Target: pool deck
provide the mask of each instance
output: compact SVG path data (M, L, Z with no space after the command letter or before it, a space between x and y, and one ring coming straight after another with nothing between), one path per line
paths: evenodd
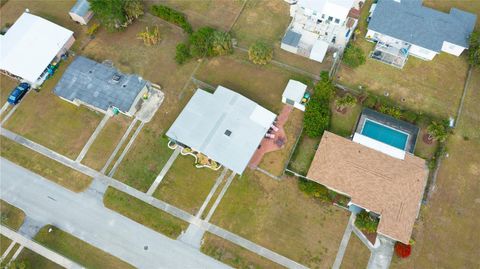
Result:
M371 109L364 108L360 116L355 129L355 133L362 133L362 128L364 124L367 119L380 123L387 126L398 130L408 134L408 138L406 144L405 151L413 154L415 147L419 131L418 127L414 125L409 123L375 111Z

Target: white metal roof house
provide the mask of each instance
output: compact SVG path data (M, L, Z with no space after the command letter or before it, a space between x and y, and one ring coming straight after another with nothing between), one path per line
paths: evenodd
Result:
M203 90L198 89L170 128L166 134L170 140L200 152L238 174L242 174L276 117L276 115L249 99L233 91L219 85L213 94Z
M55 94L64 100L72 103L76 105L83 105L105 114L109 108L116 108L120 112L128 116L133 116L138 109L139 102L144 94L148 92L148 82L137 75L127 74L123 74L115 68L92 60L82 56L78 56L68 67L53 90Z
M75 40L73 32L49 21L26 12L25 11L1 38L0 36L0 72L29 83L34 87L40 86L46 78L46 69L50 63L63 54L68 50Z
M294 107L302 111L305 111L305 104L301 102L307 89L307 85L304 84L298 81L290 79L282 95L282 102L286 104L292 105Z
M359 10L361 5L359 0L299 0L295 3L291 4L290 9L290 15L293 19L285 34L281 44L281 48L290 52L295 53L319 62L323 61L330 46L336 49L343 49L350 38L357 23L357 19L349 15L352 9Z
M90 9L90 3L86 0L77 0L76 4L75 4L69 12L70 17L75 21L82 25L87 25L90 20L93 16L93 12Z
M449 13L446 13L429 8L422 5L422 0L379 0L373 13L369 23L366 38L377 43L375 50L371 53L372 58L391 64L394 66L402 68L406 61L409 54L410 55L426 60L431 60L442 51L453 55L458 56L468 47L468 39L475 26L476 19L476 15L454 8L451 9Z

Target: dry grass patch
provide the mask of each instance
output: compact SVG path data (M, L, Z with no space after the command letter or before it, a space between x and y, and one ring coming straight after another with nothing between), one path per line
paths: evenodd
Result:
M443 53L438 55L431 61L424 61L413 57L409 57L408 61L402 70L369 58L367 60L365 64L354 69L350 68L343 64L341 65L336 78L339 83L346 85L352 88L357 89L360 85L368 90L380 95L388 92L391 99L409 109L428 112L440 117L448 118L450 116L454 116L458 107L467 73L468 66L465 57L457 57ZM361 38L356 43L362 47L366 55L372 50L373 44L368 42Z
M4 137L0 137L0 142L1 148L0 155L5 158L37 174L62 186L75 192L79 192L84 190L88 187L92 180L91 178L81 173L40 154Z
M197 213L214 184L220 173L221 169L218 171L214 171L208 168L196 168L194 164L194 160L193 156L185 156L179 155L170 169L153 195L155 197L182 209L194 215Z
M21 262L25 262L29 267L26 268L33 268L52 269L59 269L63 268L63 267L38 254L36 252L29 250L31 249L24 248L19 255L16 260Z
M4 106L3 105L7 100L11 92L19 83L18 81L5 75L1 74L0 75L0 106Z
M214 235L207 232L203 238L203 242L201 247L201 251L206 254L218 260L235 268L249 269L254 268L258 269L261 268L266 268L270 269L277 268L283 268L283 267L265 258L243 248L228 241L224 239Z
M224 228L309 267L325 268L332 265L345 228L348 221L348 213L331 205L319 202L309 197L298 189L297 179L289 177L279 182L257 172L246 170L242 176L233 181L212 218L212 222Z
M433 8L437 10L442 11L448 13L452 7L456 8L469 12L473 13L477 15L477 19L476 26L479 27L480 25L480 20L478 20L478 17L480 17L480 2L476 0L424 0L423 5Z
M105 164L124 134L132 120L131 118L125 116L120 114L110 118L105 126L101 131L89 149L86 155L82 161L82 163L96 170L100 170Z
M369 260L370 252L368 248L364 244L353 232L350 237L346 251L341 264L341 269L360 268L367 268L368 260Z
M162 0L158 1L148 1L146 5L162 4L173 8L187 15L188 20L195 29L205 26L209 26L228 31L237 15L240 11L243 4L243 0L204 0L200 1L196 0Z

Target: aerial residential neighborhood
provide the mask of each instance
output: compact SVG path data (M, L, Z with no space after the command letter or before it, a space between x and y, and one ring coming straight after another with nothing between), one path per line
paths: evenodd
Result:
M0 268L194 268L479 268L480 140L480 0L118 0L0 0Z

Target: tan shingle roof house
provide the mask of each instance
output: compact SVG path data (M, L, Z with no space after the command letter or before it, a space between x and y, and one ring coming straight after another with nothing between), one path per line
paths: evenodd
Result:
M402 159L396 158L348 139L339 136L329 132L325 132L306 178L324 185L333 190L351 197L351 203L380 215L380 220L377 232L398 241L408 244L410 239L414 223L417 217L428 175L428 171L424 160L409 153Z

